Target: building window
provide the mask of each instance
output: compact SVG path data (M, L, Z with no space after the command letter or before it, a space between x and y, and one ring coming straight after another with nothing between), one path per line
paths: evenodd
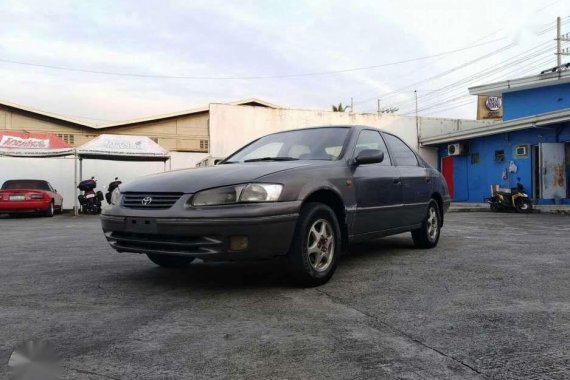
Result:
M72 134L57 134L58 137L68 144L72 145L75 143L74 140L74 135Z
M479 163L479 153L475 153L471 154L471 164L474 165Z
M202 150L206 150L206 152L209 148L208 140L200 140L200 149Z
M504 162L505 159L504 150L496 150L495 153L495 157L494 159L496 163L500 163Z
M528 157L528 146L526 145L516 145L515 148L515 156L518 158L523 158Z

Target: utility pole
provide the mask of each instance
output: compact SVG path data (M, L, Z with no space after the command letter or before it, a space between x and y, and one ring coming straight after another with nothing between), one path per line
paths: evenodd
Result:
M351 112L355 113L354 112L353 101L353 97L351 97L351 104L350 109L351 107Z
M417 90L414 90L415 102L415 109L416 123L417 143L417 148L419 151L420 143L420 137L419 124L418 105L418 99Z
M557 67L560 67L562 63L561 60L563 55L570 55L570 53L567 48L564 50L561 49L561 43L562 41L569 42L570 40L568 32L564 35L561 34L561 19L562 18L558 17L557 18L556 24L557 22L556 28L557 32L556 37L557 48L556 52L557 60Z
M556 40L557 44L557 66L558 68L561 64L561 18L559 17L557 17L557 36Z
M377 102L378 103L377 108L378 116L382 115L381 114L381 110L380 99L378 99Z

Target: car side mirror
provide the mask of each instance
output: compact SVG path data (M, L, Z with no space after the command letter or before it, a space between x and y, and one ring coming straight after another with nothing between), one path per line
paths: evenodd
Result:
M356 157L354 161L356 165L366 164L381 163L384 159L384 152L374 149L365 149L360 152Z
M58 192L57 189L54 189L54 193L57 193Z

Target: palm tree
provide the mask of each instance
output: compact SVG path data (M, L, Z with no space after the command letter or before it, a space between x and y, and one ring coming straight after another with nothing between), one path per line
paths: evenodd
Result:
M338 106L334 105L332 105L332 111L335 112L344 112L350 107L348 106L343 106L340 102Z

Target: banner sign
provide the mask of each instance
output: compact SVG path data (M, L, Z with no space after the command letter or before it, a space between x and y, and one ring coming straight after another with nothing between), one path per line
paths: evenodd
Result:
M31 149L49 149L50 145L49 143L49 139L25 138L14 136L5 135L0 137L0 148L8 148Z

